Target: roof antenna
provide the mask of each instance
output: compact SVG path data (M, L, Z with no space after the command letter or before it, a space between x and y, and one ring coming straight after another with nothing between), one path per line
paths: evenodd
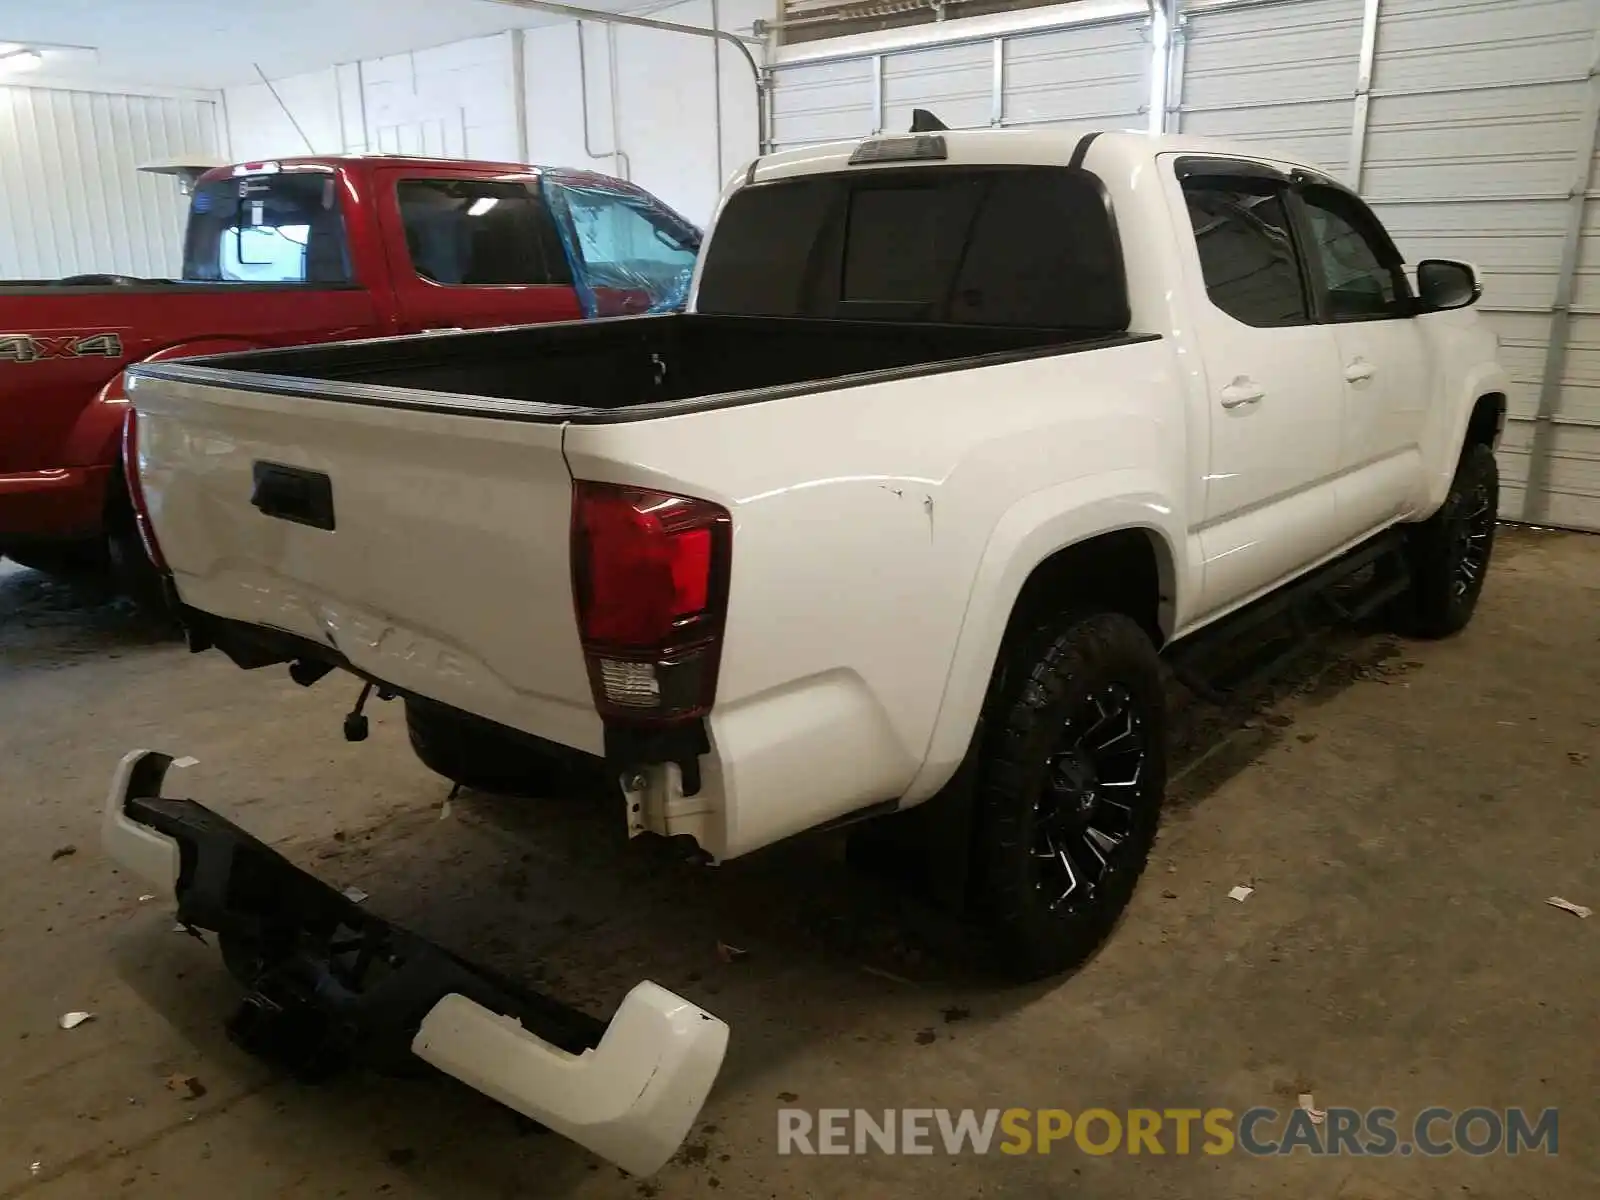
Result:
M930 133L948 130L948 126L929 110L918 108L913 110L910 132L915 133Z

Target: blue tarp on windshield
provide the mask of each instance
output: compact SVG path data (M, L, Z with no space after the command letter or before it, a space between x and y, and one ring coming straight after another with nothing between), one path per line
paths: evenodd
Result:
M579 179L550 175L544 179L544 189L572 266L575 286L587 317L678 311L685 305L701 239L700 230L645 192L620 184L608 184L593 175Z

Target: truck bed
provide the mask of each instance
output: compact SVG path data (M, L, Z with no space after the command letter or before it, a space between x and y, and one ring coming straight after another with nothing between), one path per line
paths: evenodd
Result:
M804 423L847 434L855 404L904 408L903 433L914 437L923 376L973 368L965 393L975 425L988 422L986 394L1018 386L1016 372L1038 359L1150 339L1034 330L675 314L222 355L132 368L128 392L138 414L136 462L153 529L185 606L204 614L285 633L324 647L357 671L398 689L594 755L604 748L574 613L569 555L574 477L658 487L724 504L738 503L725 478L745 455L769 462L796 449L791 434L754 442L745 431L757 408L816 410ZM728 470L681 472L684 438Z
M1022 359L1128 340L1105 332L866 321L674 314L416 336L235 354L134 368L132 375L264 392L457 413L464 407L524 420L596 423L708 408L794 394L851 376L878 379Z

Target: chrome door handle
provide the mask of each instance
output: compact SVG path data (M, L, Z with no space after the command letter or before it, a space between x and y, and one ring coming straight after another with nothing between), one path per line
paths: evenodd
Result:
M1370 362L1364 359L1358 358L1346 366L1344 376L1347 382L1354 383L1367 381L1373 378L1375 374L1375 369Z
M1243 405L1257 403L1265 397L1265 390L1258 384L1244 377L1240 377L1220 390L1221 405L1226 409L1233 409Z

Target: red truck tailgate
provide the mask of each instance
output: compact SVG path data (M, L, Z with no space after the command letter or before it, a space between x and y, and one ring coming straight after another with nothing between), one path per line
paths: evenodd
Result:
M420 408L134 377L130 393L139 415L139 472L157 539L185 603L209 613L287 631L336 647L354 667L406 690L596 754L603 749L602 725L594 709L574 612L569 557L572 482L561 450L562 424L519 418L514 402L486 411L471 401Z

